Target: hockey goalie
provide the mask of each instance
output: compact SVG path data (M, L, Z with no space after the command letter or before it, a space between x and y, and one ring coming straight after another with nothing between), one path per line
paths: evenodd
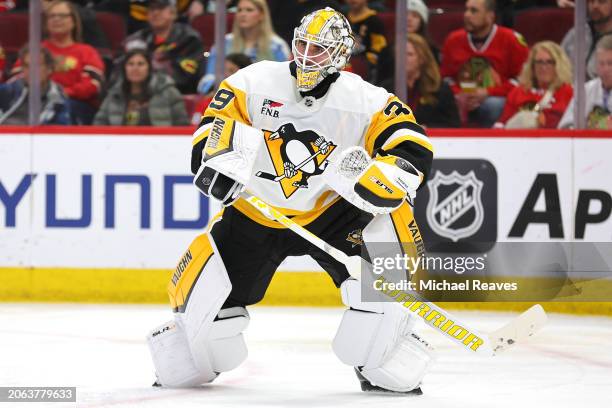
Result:
M413 241L407 226L413 222L412 202L419 187L427 180L433 156L432 145L409 108L395 96L344 71L355 42L347 19L328 7L305 16L295 30L292 44L293 62L258 62L225 79L220 85L193 138L191 162L195 185L208 197L221 201L225 209L211 221L206 232L195 239L182 257L168 288L175 319L153 330L147 338L156 372L156 384L165 387L192 387L211 382L223 372L234 369L248 357L242 333L250 323L247 307L261 301L279 264L288 256L310 255L331 277L347 307L333 342L333 350L341 362L353 367L363 390L420 394L420 384L433 359L431 348L413 331L415 317L397 309L395 302L362 302L360 282L350 277L345 266L278 223L263 216L241 197L245 191L261 199L317 236L349 255L360 255L365 242L386 240L408 245ZM350 175L339 173L338 167L353 159L355 152L367 157L366 164Z

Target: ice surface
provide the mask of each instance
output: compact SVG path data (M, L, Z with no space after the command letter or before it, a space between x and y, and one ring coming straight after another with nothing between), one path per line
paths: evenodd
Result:
M426 407L430 408L463 407L527 408L532 407L612 407L612 318L551 315L548 326L529 342L495 358L480 358L461 350L428 328L421 327L421 332L437 349L438 361L425 379L422 396L382 396L362 393L352 369L339 362L331 350L331 343L342 314L342 309L250 307L251 323L245 335L249 349L249 357L242 366L231 372L222 374L214 383L197 389L179 390L152 388L153 370L144 338L149 330L171 318L171 312L165 306L133 305L25 304L0 304L0 386L77 386L77 404L49 403L51 407L286 407ZM514 314L498 313L456 312L482 330L493 330L504 324ZM18 407L45 405L13 404ZM0 408L11 404L0 403Z

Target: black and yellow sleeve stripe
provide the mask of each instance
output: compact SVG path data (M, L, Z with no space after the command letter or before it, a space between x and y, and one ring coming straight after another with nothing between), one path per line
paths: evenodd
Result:
M220 116L230 118L246 124L251 125L251 121L248 113L246 93L242 90L230 84L224 80L220 85L213 99L203 114L198 128L193 135L192 143L191 170L193 174L197 173L202 160L202 153L214 119L216 116Z
M419 171L423 174L423 181L426 181L429 174L433 157L433 147L423 128L417 122L410 108L402 102L395 96L391 96L384 108L373 116L365 135L365 148L372 157L376 155L394 155L409 161Z

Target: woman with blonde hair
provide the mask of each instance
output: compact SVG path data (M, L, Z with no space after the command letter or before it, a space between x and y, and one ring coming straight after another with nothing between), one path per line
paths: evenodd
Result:
M519 128L556 128L573 95L572 80L572 68L566 53L559 45L551 41L544 41L534 44L519 76L519 85L509 93L501 117L494 127Z
M286 42L274 33L266 0L239 0L233 26L232 33L226 34L225 39L225 54L240 53L247 55L255 62L264 60L283 61L288 59L290 51ZM205 94L211 91L215 83L214 73L216 56L216 47L212 47L207 63L206 73L199 83L198 88L198 93Z
M420 35L412 33L407 35L406 55L406 65L407 103L413 111L418 123L427 127L460 127L460 118L454 96L450 88L441 78L438 65L426 40ZM380 85L392 93L394 89L393 79L388 79Z

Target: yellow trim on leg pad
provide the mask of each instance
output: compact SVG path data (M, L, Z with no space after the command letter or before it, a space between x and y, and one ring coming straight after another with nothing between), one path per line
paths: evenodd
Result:
M200 274L213 254L213 249L208 234L202 234L193 241L178 263L172 276L167 288L171 306L174 311L179 311L184 308L192 289Z

